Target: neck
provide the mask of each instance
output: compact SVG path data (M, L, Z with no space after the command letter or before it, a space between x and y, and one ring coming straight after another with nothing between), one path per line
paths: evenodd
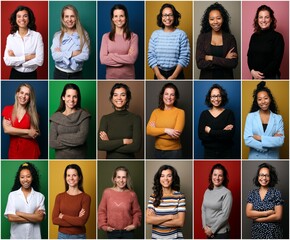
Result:
M222 31L221 30L217 31L212 30L212 35L217 36L218 36L222 35Z
M114 190L118 192L122 192L126 191L126 188L120 188L117 186L116 186L112 188L114 189Z
M267 191L269 187L267 186L260 186L260 191Z
M77 30L74 28L72 29L68 29L65 31L69 34L71 34L75 32Z
M219 106L212 106L212 110L215 111L219 111L223 110L223 108Z
M123 28L115 27L115 34L122 35L123 35L124 31L124 29Z
M71 195L78 195L80 192L81 194L81 192L78 187L78 186L74 187L69 187L69 189L67 191L68 194Z
M18 31L18 32L21 37L25 36L28 32L28 28L20 28L19 26Z
M66 108L64 112L62 113L67 116L77 111L76 110L75 108L72 109Z
M21 191L24 193L30 193L31 191L31 187L27 188L25 188L21 187Z
M168 195L172 194L172 190L171 187L167 188L162 187L164 188L162 188L163 194L164 195Z
M270 110L269 109L265 110L260 109L259 111L261 115L262 114L269 115L270 114Z
M172 32L176 29L172 26L168 27L165 26L163 30L165 31L163 32Z
M170 110L175 106L171 105L173 106L166 106L165 104L164 109L165 110Z

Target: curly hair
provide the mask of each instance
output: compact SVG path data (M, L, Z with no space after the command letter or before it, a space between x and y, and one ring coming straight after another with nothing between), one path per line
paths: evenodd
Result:
M213 190L214 186L213 182L212 181L212 175L215 169L218 169L223 171L223 177L224 179L222 183L223 186L227 187L229 182L228 173L226 169L222 164L218 163L214 165L211 170L209 176L208 180L209 182L208 189Z
M278 175L277 175L275 167L267 163L263 163L258 166L258 171L257 169L256 175L253 179L253 182L255 186L259 187L261 186L258 180L260 171L263 168L267 168L269 171L270 177L270 181L268 185L269 187L273 187L277 184L279 180L278 179Z
M200 33L206 33L211 31L212 29L209 23L209 16L210 12L214 10L218 10L221 14L223 21L222 25L221 30L226 33L231 33L229 25L230 21L230 16L228 12L220 3L216 2L208 7L205 11L201 20L201 29Z
M113 24L114 11L117 10L123 10L126 21L124 27L124 33L126 41L131 39L131 32L129 28L129 17L127 8L122 4L115 4L111 9L111 30L109 34L109 39L112 41L114 41L115 37L115 33L116 29L114 22Z
M78 96L76 107L75 105L75 109L81 109L81 93L79 88L76 84L72 83L67 83L64 87L60 97L60 103L58 109L57 108L56 112L64 112L66 108L65 106L65 102L64 102L63 98L66 94L66 92L68 89L72 89L76 91L77 93L77 98Z
M177 191L181 190L180 189L180 179L176 169L173 167L169 165L162 165L157 172L154 177L154 184L152 188L153 190L154 200L153 205L157 208L160 204L163 193L162 186L160 182L160 178L162 174L162 171L166 170L170 170L172 173L172 182L171 189Z
M21 171L25 169L29 170L32 177L31 187L36 191L39 191L40 187L39 179L39 175L38 171L35 166L31 163L29 162L25 162L19 166L18 170L15 176L14 184L11 190L11 191L15 191L19 189L22 186L20 182L20 175Z
M131 99L132 98L130 89L126 84L122 83L115 83L110 92L110 96L109 99L112 103L113 94L114 96L114 91L117 89L124 88L126 92L126 103L124 107L125 107L125 111L126 110L129 108L129 104ZM114 104L113 107L114 109Z
M118 170L119 171L125 171L126 173L126 177L127 179L126 184L126 188L129 190L133 190L133 186L131 177L128 169L124 166L120 166L114 169L116 170L113 171L112 180L111 178L113 185L113 187L116 187L116 184L114 180L116 178Z
M84 192L83 183L83 176L81 168L76 164L69 164L65 169L64 174L65 190L66 192L69 188L69 186L66 180L67 174L67 170L69 169L73 169L77 171L77 174L79 178L78 185L78 189L83 192Z
M222 99L220 106L221 107L225 106L228 102L228 96L226 91L223 87L218 84L213 84L209 90L208 91L206 96L205 103L207 106L211 108L213 106L210 100L211 98L211 93L213 89L218 89L220 92L221 98L222 96L221 101Z
M266 83L265 81L261 81L257 86L257 90L256 88L253 92L253 101L250 112L254 112L259 110L261 108L258 105L257 101L257 97L258 93L263 91L267 92L268 96L269 96L271 101L270 104L269 108L272 112L277 114L278 112L278 108L275 100L272 94L270 89L264 85L266 85Z
M177 100L178 100L180 95L179 94L178 88L172 83L166 83L162 88L159 94L159 102L158 107L159 109L164 110L165 107L163 99L163 95L166 89L169 88L174 89L175 93L175 99L174 106L178 105L177 104Z
M272 30L276 29L276 25L277 21L274 15L274 12L269 6L265 5L261 5L257 10L255 16L253 26L254 28L254 32L259 32L261 31L261 27L259 26L258 19L260 11L268 11L270 15L271 21L272 19L269 29L273 29Z
M27 27L31 30L37 31L36 30L35 17L33 12L29 7L23 6L18 6L11 15L10 18L10 23L11 27L10 29L10 33L13 34L18 31L19 27L16 22L16 17L18 12L21 11L27 11L28 15L28 19L29 21Z
M165 26L162 21L162 13L165 8L170 8L172 10L174 19L172 26L173 28L174 26L174 28L178 26L180 22L181 15L172 4L168 3L164 3L160 9L159 14L157 16L157 25L162 28L163 28L164 30Z

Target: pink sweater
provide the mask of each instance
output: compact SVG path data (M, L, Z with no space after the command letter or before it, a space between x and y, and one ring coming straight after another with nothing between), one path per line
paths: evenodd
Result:
M103 194L98 210L98 227L106 231L108 226L116 229L114 230L122 230L127 226L132 224L136 227L141 226L141 217L142 215L138 200L135 192L131 191L118 192L110 188L104 190Z
M138 56L138 35L134 33L131 34L131 40L125 40L123 36L115 34L115 40L111 41L109 38L109 33L103 34L102 41L100 51L100 60L101 64L106 64L106 79L135 79L135 71L134 64Z

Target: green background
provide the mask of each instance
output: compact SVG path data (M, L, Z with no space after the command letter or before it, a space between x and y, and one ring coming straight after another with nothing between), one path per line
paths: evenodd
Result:
M53 79L54 66L55 66L54 60L52 59L50 47L51 47L53 37L56 32L60 31L61 23L61 14L62 8L66 5L71 4L77 8L79 15L80 21L82 25L89 34L90 42L90 55L88 61L85 62L83 68L83 79L96 79L96 2L90 1L72 1L74 2L66 1L59 1L61 2L54 1L50 1L49 4L49 78Z
M59 106L60 101L60 97L64 86L68 83L73 83L78 85L80 89L82 101L81 103L81 107L86 110L91 114L91 117L89 129L89 134L86 142L87 146L87 159L96 159L96 81L69 81L71 82L63 81L50 81L49 84L49 117L56 111ZM49 153L49 159L55 159L55 153L54 149L50 148Z
M20 165L24 163L24 161L9 161L2 160L1 167L1 225L1 239L10 239L10 223L4 215L9 194L13 186L15 177L17 172ZM45 196L45 200L46 216L43 222L41 222L41 234L43 239L48 239L48 220L50 216L48 216L48 161L43 161L37 160L39 161L31 161L37 169L39 173L40 187L40 192Z

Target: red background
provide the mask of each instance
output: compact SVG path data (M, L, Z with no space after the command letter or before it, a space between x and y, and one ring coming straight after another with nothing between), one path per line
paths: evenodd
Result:
M204 193L208 186L208 177L212 167L215 163L220 163L227 169L229 177L229 183L228 187L232 193L233 199L233 203L229 220L230 228L231 226L230 237L231 239L240 238L241 234L241 228L240 230L241 220L241 179L241 165L240 161L194 161L194 239L202 239L206 237L202 228L201 209L203 198Z
M33 12L35 16L37 29L36 31L39 32L42 36L44 44L44 62L42 66L38 68L37 72L38 74L38 79L48 79L48 55L47 57L48 51L48 1L27 1L23 2L17 1L19 2L10 1L8 2L2 1L1 8L1 67L1 79L9 79L11 68L6 66L3 59L7 36L10 34L10 24L9 22L10 16L16 8L20 5L26 6L30 8Z

